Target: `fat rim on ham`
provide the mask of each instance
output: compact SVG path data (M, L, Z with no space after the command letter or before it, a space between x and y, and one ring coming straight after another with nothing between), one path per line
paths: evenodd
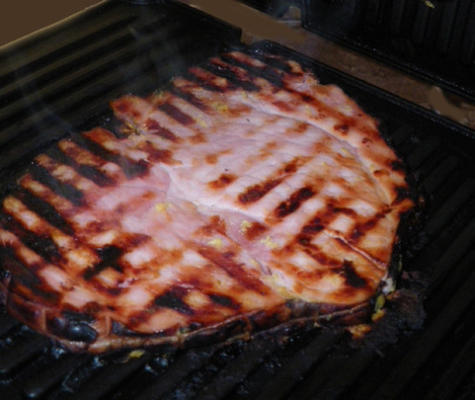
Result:
M169 343L191 346L196 339L221 340L243 332L253 332L297 320L326 320L345 315L357 315L367 308L387 277L402 215L412 208L403 165L379 133L377 123L335 85L321 85L312 73L304 70L297 62L274 55L231 51L189 69L187 75L174 78L167 89L143 98L129 94L112 101L111 107L122 125L118 133L98 127L60 142L35 158L31 167L18 181L15 189L4 197L0 214L1 290L7 310L24 323L72 349L99 352L118 348Z

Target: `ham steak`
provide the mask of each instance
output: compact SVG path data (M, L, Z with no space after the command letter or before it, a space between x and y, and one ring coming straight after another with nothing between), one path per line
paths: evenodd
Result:
M241 333L257 331L298 319L327 320L367 308L387 277L401 216L413 207L401 161L381 137L376 122L336 86L320 84L312 73L305 70L296 62L272 55L231 51L190 69L186 75L174 78L168 88L145 98L129 95L114 100L110 105L122 125L116 133L99 127L62 141L34 159L31 167L3 199L0 215L0 258L2 298L9 312L27 325L73 349L100 352L116 348L172 343L182 345L204 338L218 340Z

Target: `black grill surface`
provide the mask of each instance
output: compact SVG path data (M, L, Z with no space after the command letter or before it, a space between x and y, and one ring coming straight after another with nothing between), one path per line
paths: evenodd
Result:
M312 0L303 0L303 24L305 28L323 35L333 40L410 72L470 99L475 101L475 3L470 0Z
M308 326L283 327L274 332L262 333L251 340L236 340L230 343L210 344L190 349L161 348L139 352L122 352L99 356L68 353L0 311L0 391L2 399L274 399L394 399L399 398L470 399L475 387L475 325L472 318L475 304L475 134L383 92L275 44L264 42L242 50L258 54L262 50L282 54L298 61L314 71L323 83L336 83L380 121L383 134L405 160L414 178L414 184L425 199L424 213L406 236L404 271L400 280L400 297L388 303L386 316L362 343L352 341L343 329ZM224 49L238 45L239 32L188 8L171 3L140 8L111 1L56 29L4 52L0 69L0 171L2 182L18 175L31 157L59 138L98 124L106 127L114 124L107 109L109 100L128 92L146 94L160 87L172 76ZM423 324L419 302L423 298L426 315Z

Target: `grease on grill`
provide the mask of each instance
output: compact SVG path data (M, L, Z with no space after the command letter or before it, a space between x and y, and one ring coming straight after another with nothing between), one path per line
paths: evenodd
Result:
M90 326L92 319L88 316L83 317L79 314L74 315L72 314L64 314L64 312L62 317L56 317L46 320L47 329L54 335L68 340L89 343L94 342L98 334L94 328Z

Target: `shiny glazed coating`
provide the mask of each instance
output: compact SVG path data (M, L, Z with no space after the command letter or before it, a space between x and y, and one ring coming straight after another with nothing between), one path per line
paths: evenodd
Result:
M50 151L35 158L32 168L18 181L18 188L5 197L0 215L0 236L3 297L9 311L23 322L73 348L99 352L114 348L171 342L181 344L203 336L221 338L245 331L264 329L298 318L318 319L359 310L369 302L387 274L401 215L412 207L401 163L379 134L376 123L336 86L319 84L315 77L295 62L274 56L230 52L189 70L188 76L175 78L168 89L144 98L128 95L113 101L111 107L124 126L115 134L100 127L60 142Z

